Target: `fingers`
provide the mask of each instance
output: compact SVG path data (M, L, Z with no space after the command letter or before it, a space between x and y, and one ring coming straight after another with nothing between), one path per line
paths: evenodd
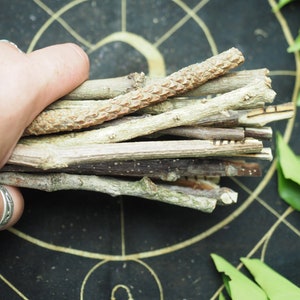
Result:
M24 202L23 197L19 190L19 189L13 187L5 186L0 186L0 230L3 230L12 226L18 221L21 216L23 212L24 206ZM2 224L1 222L2 219Z
M29 54L25 54L18 49L15 44L8 41L0 40L0 168L4 165L11 154L17 142L22 135L24 130L43 109L54 101L73 90L84 81L88 78L89 70L89 59L83 50L74 44L64 44L52 46L35 51ZM2 187L0 184L0 224L0 231L15 224L22 214L24 205L23 197L18 189L11 187Z
M0 168L3 166L11 154L17 142L22 135L24 130L43 109L51 103L74 89L88 78L89 70L89 61L87 56L81 48L73 44L64 44L52 46L35 51L29 54L21 53L14 44L7 42L1 42L0 47L0 135Z
M87 55L81 48L74 44L69 43L67 44L55 45L35 51L29 54L28 57L31 68L32 83L35 87L38 93L35 97L36 101L34 104L35 109L38 113L44 109L48 105L55 100L70 92L88 78L89 70L89 60Z

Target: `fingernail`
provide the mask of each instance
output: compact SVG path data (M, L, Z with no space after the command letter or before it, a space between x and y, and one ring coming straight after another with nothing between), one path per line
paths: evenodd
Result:
M15 47L19 52L24 53L16 44L6 39L0 39L0 43L1 42L7 43Z

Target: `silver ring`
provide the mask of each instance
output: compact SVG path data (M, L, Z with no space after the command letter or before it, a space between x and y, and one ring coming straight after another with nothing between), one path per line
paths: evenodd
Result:
M0 193L2 197L3 205L3 212L2 216L0 220L0 228L6 225L10 220L13 214L14 208L14 203L12 198L10 194L6 188L4 186L0 185Z

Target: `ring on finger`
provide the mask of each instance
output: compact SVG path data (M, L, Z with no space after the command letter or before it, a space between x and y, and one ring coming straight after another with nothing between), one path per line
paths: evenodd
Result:
M4 226L9 222L12 217L14 209L14 203L12 198L10 194L6 188L4 186L0 185L0 194L2 199L3 205L3 211L2 216L0 219L0 228Z

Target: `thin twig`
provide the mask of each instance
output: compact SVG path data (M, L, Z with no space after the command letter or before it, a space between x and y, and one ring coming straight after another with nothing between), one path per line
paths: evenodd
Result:
M23 142L28 144L31 143L48 143L65 146L94 143L113 143L130 140L137 137L146 135L169 128L185 125L193 125L199 123L199 121L212 115L218 114L219 112L234 108L244 108L257 102L272 102L276 94L265 82L259 82L213 98L204 103L193 105L189 105L183 108L177 109L158 115L150 116L136 120L130 120L117 125L99 129L69 134L63 134L55 136L46 136L38 139L34 138L23 139Z
M209 198L216 199L218 205L229 205L235 203L237 203L238 197L238 193L234 191L231 189L224 187L220 187L208 190L203 190L186 187L179 186L175 185L164 185L164 187L171 189L171 190L191 195L205 197Z
M240 156L245 154L254 153L259 154L263 149L263 145L261 141L249 138L242 141L211 141L201 140L159 141L98 144L81 145L73 146L57 146L49 144L33 144L29 145L23 144L18 144L8 162L8 164L25 165L45 169L49 169L66 167L72 164L97 162L106 161L136 160L166 158L207 157Z
M133 160L123 161L109 161L94 163L86 163L84 164L79 161L77 164L70 165L64 168L54 169L47 169L46 173L55 172L89 175L100 175L136 177L149 177L153 179L160 179L166 181L173 181L184 176L204 176L208 177L215 176L261 176L261 169L259 163L248 163L244 161L237 160L203 159L192 158L178 159L172 159ZM42 173L46 170L20 165L5 165L1 170L1 172L25 172L30 173L37 172Z
M119 95L127 93L133 90L135 90L144 86L146 82L146 77L144 73L132 73L128 75L120 77L104 79L89 80L84 82L84 83L70 93L64 96L63 99L79 100L90 99L108 99L113 98Z
M62 99L74 100L109 99L144 86L148 84L152 84L161 79L157 79L148 77L143 73L132 73L128 75L120 77L103 79L88 80L81 85L69 94L65 95ZM199 87L183 95L186 97L191 97L215 94L224 93L249 84L254 78L257 79L265 80L265 77L269 75L269 71L266 69L258 69L254 70L245 70L226 74L220 78L214 79Z
M31 188L51 192L61 190L83 190L94 191L108 194L112 196L124 195L144 198L195 209L208 213L212 212L217 204L217 200L209 197L199 196L179 192L154 184L151 180L146 177L138 181L128 181L111 178L88 175L81 175L63 174L65 173L43 175L39 174L15 173L6 172L4 173L0 173L0 183L20 187Z
M245 60L242 54L236 47L212 57L201 63L195 64L182 69L162 79L137 90L116 97L110 100L106 100L105 104L101 103L97 111L88 109L79 111L75 109L59 110L53 110L43 111L32 123L25 131L24 135L37 135L46 134L64 131L72 131L100 124L104 122L133 112L148 105L166 100L168 98L182 94L199 86L212 79L222 75L231 69L236 67Z
M209 139L232 140L242 140L246 137L252 137L258 139L272 139L272 131L271 127L255 128L249 128L251 127L244 128L240 127L230 128L208 127L198 126L179 126L181 127L172 128L157 132L157 136L166 135L171 135L189 138L202 139Z
M214 79L195 89L188 92L183 95L185 97L195 97L211 95L218 94L226 93L249 84L254 80L267 81L271 83L271 79L268 77L269 73L269 69L263 68L262 69L250 70L245 70L237 72L232 72L224 75L218 78Z

